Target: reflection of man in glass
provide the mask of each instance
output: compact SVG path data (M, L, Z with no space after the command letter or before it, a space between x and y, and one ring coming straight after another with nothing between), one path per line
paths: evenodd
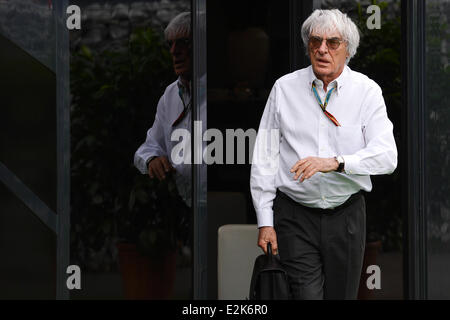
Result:
M279 161L278 170L268 170L262 162L254 159L251 174L251 190L258 221L259 233L258 245L265 251L268 242L279 252L280 258L288 273L293 299L355 299L357 295L365 245L365 200L359 190L372 191L370 175L393 173L397 165L397 151L393 134L393 125L388 118L381 88L366 76L350 69L347 64L354 55L359 44L359 34L356 25L344 14L337 10L315 10L302 26L302 38L312 65L284 76L276 81L270 94L260 125L260 132L266 130L279 130L279 143L276 151ZM273 151L268 145L260 146L260 135L258 135L256 146Z
M171 135L174 130L180 128L184 128L190 132L191 122L191 90L190 86L191 78L191 25L190 12L185 12L176 16L169 24L164 32L172 58L174 70L178 79L167 87L157 106L157 111L153 125L148 131L146 140L139 148L136 152L134 158L134 163L141 173L148 174L151 178L155 177L161 181L166 178L166 174L174 173L178 190L184 201L190 206L191 198L191 170L190 166L183 163L179 164L174 164L170 158L172 148L176 142L171 141Z

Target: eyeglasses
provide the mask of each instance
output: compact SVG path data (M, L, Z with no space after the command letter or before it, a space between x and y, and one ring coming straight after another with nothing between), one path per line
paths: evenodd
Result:
M167 40L166 42L168 47L171 48L172 48L173 44L175 43L178 48L178 46L182 47L186 47L190 45L191 41L191 39L187 38L181 38L179 39L171 40Z
M327 47L332 50L334 50L338 49L341 43L346 41L338 38L333 38L325 39L321 38L321 37L312 36L309 38L309 42L312 48L315 49L319 48L322 44L324 39L325 41L326 40Z

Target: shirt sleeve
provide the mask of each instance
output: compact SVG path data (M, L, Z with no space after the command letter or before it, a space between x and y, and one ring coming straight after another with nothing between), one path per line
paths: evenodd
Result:
M377 84L369 89L363 104L362 113L363 134L365 141L365 148L362 149L351 155L343 155L345 164L344 169L347 174L364 175L371 175L390 174L397 168L397 150L393 132L393 123L388 119L386 108L381 89Z
M277 94L277 83L274 84L268 99L260 124L253 152L250 180L250 186L253 202L257 217L258 228L265 226L273 226L273 203L276 193L275 179L278 172L279 162L279 144L280 140L279 119L279 115L276 96Z
M147 160L153 157L163 156L167 156L166 148L165 135L165 126L169 125L164 120L164 96L162 96L158 104L157 111L154 122L152 126L147 132L146 140L138 149L135 153L134 158L134 164L137 169L143 174L148 174Z

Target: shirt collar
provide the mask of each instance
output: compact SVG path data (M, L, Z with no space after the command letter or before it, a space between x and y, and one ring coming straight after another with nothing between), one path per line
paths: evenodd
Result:
M179 89L183 94L187 94L190 95L190 91L188 89L183 83L181 80L181 77L178 77L177 81L177 85Z
M336 83L336 89L335 91L338 96L340 94L339 93L345 85L346 79L346 77L348 73L349 67L346 65L340 75L329 84L333 86L334 83ZM309 79L308 83L308 87L312 92L312 85L314 81L316 81L322 83L322 81L318 79L314 73L311 64L309 67L309 72L308 79Z

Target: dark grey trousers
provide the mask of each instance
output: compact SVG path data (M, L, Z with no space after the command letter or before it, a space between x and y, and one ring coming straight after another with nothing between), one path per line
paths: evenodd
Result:
M365 246L366 222L366 212L364 195L358 193L353 195L342 205L334 209L315 209L303 206L291 199L279 190L273 204L274 214L274 226L277 236L279 254L281 262L288 274L293 299L356 299L359 285Z

